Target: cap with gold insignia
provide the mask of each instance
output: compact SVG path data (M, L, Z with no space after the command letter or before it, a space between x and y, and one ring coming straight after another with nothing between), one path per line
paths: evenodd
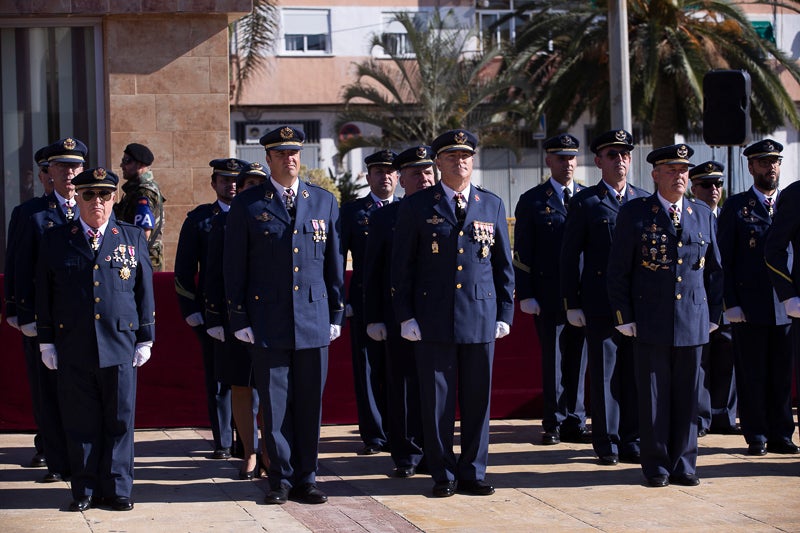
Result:
M775 157L782 158L781 153L784 148L782 144L771 139L765 139L754 143L744 149L743 155L749 159L757 159L767 157Z
M77 139L69 137L55 142L46 148L48 163L60 162L75 163L85 163L85 158L88 153L88 148L84 143Z
M579 140L571 134L566 133L554 136L544 141L543 147L547 154L559 155L576 156L579 150Z
M461 129L447 131L437 137L431 144L432 150L437 157L440 153L451 151L466 151L474 154L476 150L478 142L477 137L469 131Z
M152 151L145 145L137 143L131 143L126 146L123 152L139 163L148 166L152 165L154 158Z
M270 176L266 168L260 163L254 162L246 165L238 174L236 180L237 189L240 188L248 177L256 177L265 180Z
M689 171L689 177L693 182L697 180L703 180L707 179L717 181L721 179L724 175L724 166L722 163L711 160L699 164Z
M634 149L633 138L630 133L621 129L616 130L610 130L594 138L590 146L591 151L596 154L602 149L609 146L615 146L622 147L630 151Z
M116 190L119 180L118 176L113 172L101 167L84 170L71 181L76 190L91 188L111 189Z
M37 165L41 168L46 168L49 166L47 148L48 150L49 146L45 146L36 151L34 155L34 159Z
M646 159L648 163L651 163L654 167L663 164L685 164L692 167L696 166L688 160L693 155L694 151L691 147L685 144L676 144L658 148L649 153Z
M399 170L409 167L422 166L430 166L434 164L433 158L434 156L433 152L430 146L424 145L419 145L405 150L398 155L394 160L394 166Z
M209 162L209 166L213 168L213 174L229 177L237 177L242 170L249 165L250 162L235 158L222 158L218 159L214 159Z
M380 165L389 166L393 166L394 159L398 156L396 153L387 149L380 150L371 154L364 159L365 164L368 169L372 166Z
M287 125L279 127L267 133L259 139L260 144L264 146L266 150L302 150L305 137L304 131Z

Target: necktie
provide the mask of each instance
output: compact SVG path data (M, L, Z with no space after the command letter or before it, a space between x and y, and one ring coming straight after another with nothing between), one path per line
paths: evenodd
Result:
M287 188L284 192L284 199L286 208L288 212L292 219L294 219L295 213L295 203L294 192L292 188Z
M457 193L454 195L455 207L455 212L457 220L459 224L463 224L466 216L466 201L464 197L461 193Z
M375 202L376 209L377 208L381 208L383 206L383 202L380 200L379 200Z
M669 210L670 215L674 228L680 228L680 217L679 219L680 212L677 204L672 204Z
M72 204L68 201L64 203L65 209L65 214L67 221L72 221L74 218L74 212Z
M569 202L571 198L571 193L569 188L568 187L564 187L563 192L563 201L564 205L567 210L569 209Z
M623 194L617 193L616 195L616 199L620 204L624 203L623 200L624 199L622 195Z
M765 197L765 198L764 202L768 212L769 216L772 217L774 216L774 198L770 197Z
M99 251L100 243L101 231L90 228L87 232L90 238L90 246L92 250L96 253Z

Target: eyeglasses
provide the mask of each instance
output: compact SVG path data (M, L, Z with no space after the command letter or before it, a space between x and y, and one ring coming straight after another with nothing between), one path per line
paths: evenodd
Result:
M698 183L702 188L709 189L713 187L720 188L722 188L724 184L724 182L722 181L702 181Z
M781 158L761 158L755 160L756 164L763 167L781 166L782 160Z
M81 195L84 201L89 202L93 201L97 195L102 200L100 201L106 202L110 200L113 193L113 191L109 190L102 190L100 191L91 189L82 191Z
M630 157L631 152L626 150L619 151L615 150L608 150L605 155L610 160L615 160L619 157L626 159Z

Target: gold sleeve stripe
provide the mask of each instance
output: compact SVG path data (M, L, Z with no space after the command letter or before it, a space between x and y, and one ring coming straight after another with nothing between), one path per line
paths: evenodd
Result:
M193 301L195 300L195 294L183 288L179 281L176 278L175 283L175 289L178 295Z
M518 252L514 251L513 262L513 266L517 268L526 273L530 273L531 271L530 267L519 260L519 257Z
M793 281L790 276L789 276L782 271L776 268L769 264L769 262L765 260L767 267L790 283L793 283Z

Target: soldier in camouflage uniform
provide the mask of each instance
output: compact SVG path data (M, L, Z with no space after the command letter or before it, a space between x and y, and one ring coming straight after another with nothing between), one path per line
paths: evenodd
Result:
M120 167L125 181L122 186L123 194L120 201L115 207L115 215L119 220L137 225L145 230L153 271L162 271L164 266L163 247L162 241L164 218L164 204L166 200L160 191L158 184L154 179L150 167L155 158L149 148L141 144L131 143L126 146ZM147 198L147 206L144 205L143 198Z

